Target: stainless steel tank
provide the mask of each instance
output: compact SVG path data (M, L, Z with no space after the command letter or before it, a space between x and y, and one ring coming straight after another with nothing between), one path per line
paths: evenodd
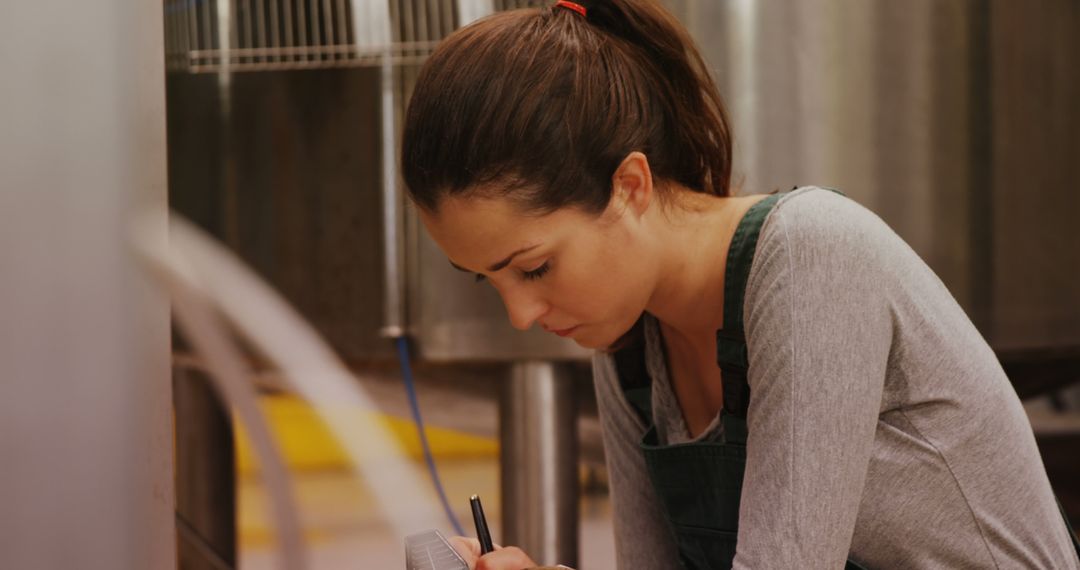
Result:
M1080 10L1075 2L1018 3L974 0L879 2L856 0L668 0L668 4L696 38L726 100L734 123L736 176L743 192L756 193L808 184L836 187L883 217L937 273L993 345L1000 349L1080 345L1080 235L1072 229L1080 208L1080 105L1080 73L1076 64Z

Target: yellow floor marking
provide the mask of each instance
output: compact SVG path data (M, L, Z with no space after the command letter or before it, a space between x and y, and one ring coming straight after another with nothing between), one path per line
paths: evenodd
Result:
M313 408L299 398L289 395L268 395L260 397L260 407L266 417L288 467L294 471L341 469L349 467L345 453L318 417ZM493 457L499 452L496 439L476 436L444 428L424 426L435 459ZM378 419L400 442L406 455L417 460L422 460L422 451L415 427L411 420L378 414ZM242 426L235 423L237 464L238 473L242 476L257 473L257 462Z

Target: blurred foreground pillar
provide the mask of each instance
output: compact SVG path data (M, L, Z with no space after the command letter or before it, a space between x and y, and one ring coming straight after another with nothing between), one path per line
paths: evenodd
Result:
M523 361L513 366L500 403L501 474L503 543L520 547L540 565L563 564L576 567L578 560L579 503L576 394L571 366L547 361Z
M175 568L175 546L168 301L154 289L129 253L130 214L138 208L157 210L164 222L166 195L162 3L60 0L55 2L0 2L0 240L0 569L157 570Z

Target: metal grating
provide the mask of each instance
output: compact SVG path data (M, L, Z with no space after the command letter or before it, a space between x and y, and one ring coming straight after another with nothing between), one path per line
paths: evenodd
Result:
M419 64L438 42L461 24L497 10L547 5L544 0L166 0L164 10L165 16L166 64L167 70L189 72L250 71L314 68Z
M549 1L537 0L494 0L495 10L500 11L524 8L546 6L544 5L554 4L554 0Z

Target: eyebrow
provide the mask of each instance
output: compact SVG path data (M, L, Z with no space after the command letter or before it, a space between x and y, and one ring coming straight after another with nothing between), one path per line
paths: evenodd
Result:
M490 272L496 272L504 268L510 264L516 256L530 251L537 248L541 244L538 244L522 248L514 252L504 259L486 268ZM465 269L451 261L449 262L452 266L460 271L466 272L470 272L469 270Z

